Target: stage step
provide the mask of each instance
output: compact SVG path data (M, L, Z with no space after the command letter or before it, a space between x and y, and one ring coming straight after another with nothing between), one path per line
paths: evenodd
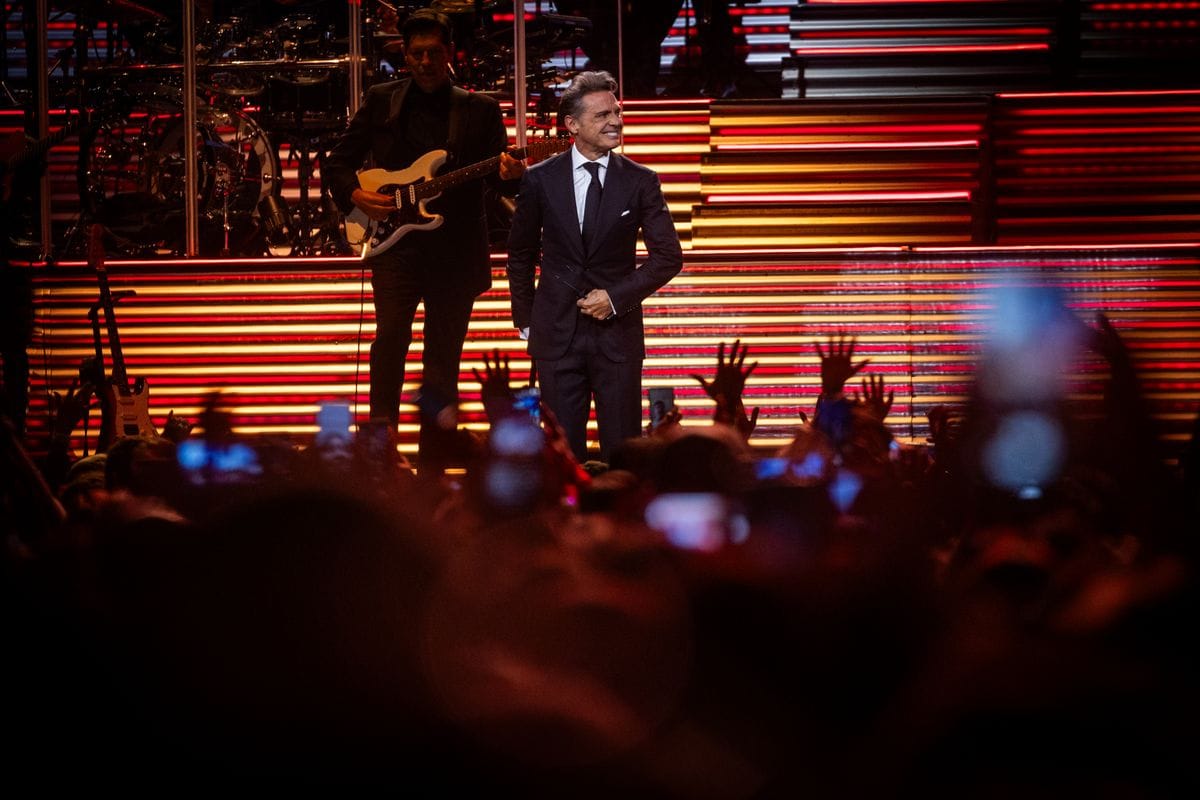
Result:
M914 98L720 102L711 106L712 148L701 164L702 205L693 212L692 239L695 247L920 246L956 243L1017 245L1069 244L1074 245L1196 241L1200 217L1200 90L1002 94L991 98Z
M645 387L674 387L687 426L709 420L714 406L691 376L712 374L719 344L741 340L758 366L747 383L746 402L762 410L752 443L764 453L789 441L803 413L812 414L820 387L817 345L842 332L858 337L858 357L872 359L868 374L883 375L897 396L888 421L901 440L920 443L928 434L926 414L936 405L965 403L997 287L1016 278L1052 288L1081 322L1092 324L1097 311L1109 314L1134 356L1169 459L1181 453L1200 405L1200 254L1195 247L971 248L771 253L731 250L690 252L683 273L646 303ZM220 392L239 432L251 437L276 436L303 442L313 434L318 403L334 399L351 403L360 419L366 414L369 344L373 331L369 278L356 260L262 260L113 262L108 265L113 290L135 290L116 310L129 373L148 380L152 416L159 425L170 411L194 420L210 392ZM66 391L94 345L86 311L98 296L94 273L83 264L70 263L36 273L36 338L32 348L31 440L36 450L45 442L50 391ZM511 357L515 382L527 379L529 362L511 324L502 257L496 257L494 287L477 301L460 375L464 424L477 429L484 425L473 371L495 347ZM1094 358L1082 360L1069 384L1076 398L1094 410L1099 402L1104 366ZM410 353L406 398L417 388L422 340L418 334ZM402 419L403 448L412 453L416 442L415 408Z

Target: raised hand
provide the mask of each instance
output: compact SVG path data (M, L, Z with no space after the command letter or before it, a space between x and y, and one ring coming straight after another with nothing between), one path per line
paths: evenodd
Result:
M755 426L758 414L757 408L748 417L742 398L746 380L757 366L757 362L744 366L749 348L736 339L726 360L726 348L723 342L719 345L716 371L712 382L697 374L692 375L715 403L714 422L732 425L741 433L747 439Z
M578 487L585 487L590 484L591 478L578 462L571 449L564 430L551 409L543 402L540 407L540 416L547 445L556 469L565 484L572 484Z
M511 372L508 355L502 355L497 347L492 352L490 361L487 353L483 354L484 373L473 367L473 374L481 386L481 400L489 420L493 423L511 411L514 397L510 384Z
M870 363L870 359L865 359L856 364L851 363L856 343L856 338L843 333L829 338L828 353L822 350L820 343L816 342L816 349L821 362L822 393L827 397L832 398L840 394L843 390L846 382Z
M893 404L894 398L894 390L888 391L885 397L884 393L885 383L883 376L870 376L862 379L862 396L856 391L853 397L854 401L864 407L873 417L881 422L885 420Z
M760 409L756 407L747 415L743 404L740 413L733 414L733 425L745 441L749 440L755 430Z
M95 387L91 382L74 380L67 393L51 392L51 410L53 414L52 436L65 440L70 438L71 434L87 414L92 396L95 392Z
M682 413L677 407L665 411L661 419L657 424L648 422L645 431L647 437L665 439L672 439L680 435L682 427L681 425Z
M719 343L717 366L713 380L709 381L699 374L691 374L692 378L698 381L709 397L720 405L723 401L731 405L735 400L740 403L746 380L757 366L757 362L753 362L748 368L743 367L749 348L741 345L740 340L735 340L730 352L728 362L725 358L725 343Z
M177 444L185 440L190 434L195 425L184 418L175 416L173 410L170 410L163 426L162 433L162 437Z
M1096 317L1097 328L1091 330L1091 336L1090 347L1107 360L1114 371L1125 371L1132 370L1132 361L1128 348L1113 324L1103 312L1097 312Z

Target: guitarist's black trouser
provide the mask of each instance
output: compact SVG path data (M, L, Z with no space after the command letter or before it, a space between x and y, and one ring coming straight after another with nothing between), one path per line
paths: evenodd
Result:
M370 351L370 408L372 417L386 419L393 424L398 423L400 398L405 378L405 363L412 339L416 307L423 301L425 306L422 324L422 394L446 404L457 404L460 361L475 298L473 293L463 292L462 287L428 286L419 266L406 259L389 258L390 252L378 257L378 263L371 262L376 322L376 335ZM437 440L430 431L431 423L422 413L420 451L423 462L434 455L430 451L430 442Z
M33 302L31 269L8 266L5 254L5 262L0 265L0 351L3 377L0 409L8 416L19 436L24 434L29 393L28 388L29 363L27 349L31 341L33 329Z

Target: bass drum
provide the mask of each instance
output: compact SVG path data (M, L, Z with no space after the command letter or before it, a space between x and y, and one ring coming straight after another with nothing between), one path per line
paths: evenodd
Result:
M132 111L117 121L103 126L90 138L80 142L79 181L85 209L114 232L130 254L178 254L184 251L185 136L180 89L159 85L142 97L134 97ZM198 197L203 249L206 253L258 254L258 205L264 198L280 192L281 175L276 149L256 122L240 110L215 107L197 100Z

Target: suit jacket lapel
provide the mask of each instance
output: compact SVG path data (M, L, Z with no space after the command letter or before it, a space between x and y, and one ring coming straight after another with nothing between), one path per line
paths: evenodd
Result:
M592 239L587 255L594 253L607 234L613 223L619 218L619 214L625 209L629 191L625 165L621 156L613 152L609 158L609 163L606 172L600 208L598 229Z
M462 152L462 142L468 122L466 104L470 93L454 85L451 89L450 116L448 130L447 148L450 153L451 166L455 168L466 166L468 163Z
M403 102L409 87L411 84L411 80L404 80L390 96L390 104L386 124L389 126L397 122L399 119Z
M547 193L553 213L562 227L566 230L566 238L573 243L582 261L583 248L574 191L574 176L572 172L572 159L570 150L556 156L552 168L552 172L548 177Z

